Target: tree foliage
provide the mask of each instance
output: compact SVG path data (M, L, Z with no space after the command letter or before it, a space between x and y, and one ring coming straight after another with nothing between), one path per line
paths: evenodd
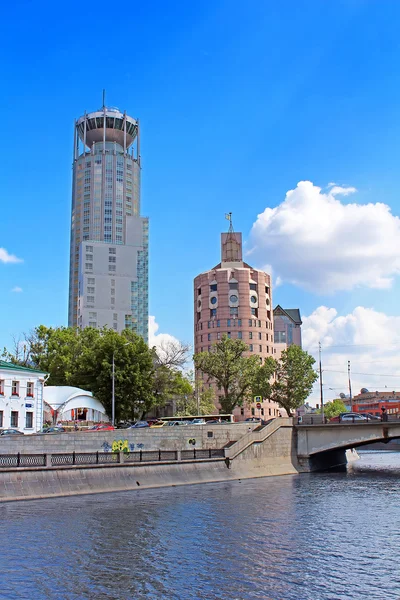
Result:
M232 412L235 407L243 405L244 401L250 399L255 375L260 367L259 358L256 356L246 357L242 355L248 348L246 344L240 339L231 339L224 335L221 340L213 345L211 352L204 352L194 355L194 359L195 367L208 376L208 381L214 381L222 392L222 394L219 398L222 412L227 414Z
M342 413L346 412L346 406L342 399L333 399L335 400L325 403L324 404L324 416L329 419L330 419ZM321 409L319 409L316 413L321 413Z
M276 370L278 365L276 360L269 356L265 361L259 368L256 372L254 378L252 386L252 396L260 396L264 399L270 398L272 390L272 379Z
M128 329L121 333L105 328L100 330L88 327L82 330L70 328L49 328L42 325L34 330L25 341L28 347L26 351L29 355L30 365L49 373L48 385L69 385L83 388L92 392L104 406L107 414L111 415L112 379L112 359L114 353L115 365L115 398L116 420L132 420L145 414L160 399L155 392L155 369L153 352L147 346L143 339ZM18 355L8 353L13 362L20 364Z
M290 417L292 411L301 406L310 394L312 387L318 376L313 367L315 360L313 357L296 345L292 345L282 352L281 358L277 363L275 374L275 380L271 387L270 399L284 408Z

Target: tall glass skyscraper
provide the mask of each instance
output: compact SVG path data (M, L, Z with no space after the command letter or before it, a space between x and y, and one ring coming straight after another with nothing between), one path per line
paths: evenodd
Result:
M75 123L74 136L69 295L69 326L83 328L87 326L100 327L107 326L119 331L129 327L148 341L148 219L140 216L140 138L139 121L114 108L104 106L99 110L82 116Z

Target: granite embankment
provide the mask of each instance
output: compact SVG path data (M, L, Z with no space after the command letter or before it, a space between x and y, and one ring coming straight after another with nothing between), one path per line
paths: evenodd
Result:
M105 437L108 444L112 444L113 439L129 439L131 444L148 444L143 450L186 450L193 447L193 440L196 440L196 448L225 448L224 457L195 460L171 460L152 463L146 462L131 464L123 463L124 457L120 454L120 462L104 465L79 465L60 467L0 468L0 501L4 501L73 495L213 482L296 473L300 471L297 461L295 436L291 419L276 419L260 430L249 431L248 425L221 425L175 428L171 432L166 430L105 432L100 435L95 433L65 434L75 443L75 452L97 451ZM61 439L64 434L53 435L52 439L38 442L34 439L47 436L31 436L29 452L73 452L72 445L60 450ZM90 440L91 448L78 444L81 436L87 438L94 435L98 438ZM29 451L26 447L19 450L25 454ZM9 447L6 452L1 450L2 454L11 452Z

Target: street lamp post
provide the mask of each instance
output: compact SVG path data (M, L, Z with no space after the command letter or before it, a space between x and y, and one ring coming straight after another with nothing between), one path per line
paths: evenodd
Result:
M112 420L112 426L115 426L115 354L116 350L113 350L112 361L112 417L111 422ZM129 341L122 345L124 346L121 347L124 347L132 343L132 342Z

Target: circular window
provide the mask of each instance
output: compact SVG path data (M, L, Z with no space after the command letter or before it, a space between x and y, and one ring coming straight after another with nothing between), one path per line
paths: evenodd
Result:
M211 303L212 304L216 304L217 302L217 297L213 296L215 297L213 297L210 299Z
M253 302L253 304L257 303L257 297L255 296L251 296L250 300L252 304Z
M199 298L198 303L199 308L201 305L201 301Z
M270 303L270 302L269 298L266 298L266 304L269 305Z
M230 302L235 303L239 300L238 299L237 295L231 295L230 298Z

